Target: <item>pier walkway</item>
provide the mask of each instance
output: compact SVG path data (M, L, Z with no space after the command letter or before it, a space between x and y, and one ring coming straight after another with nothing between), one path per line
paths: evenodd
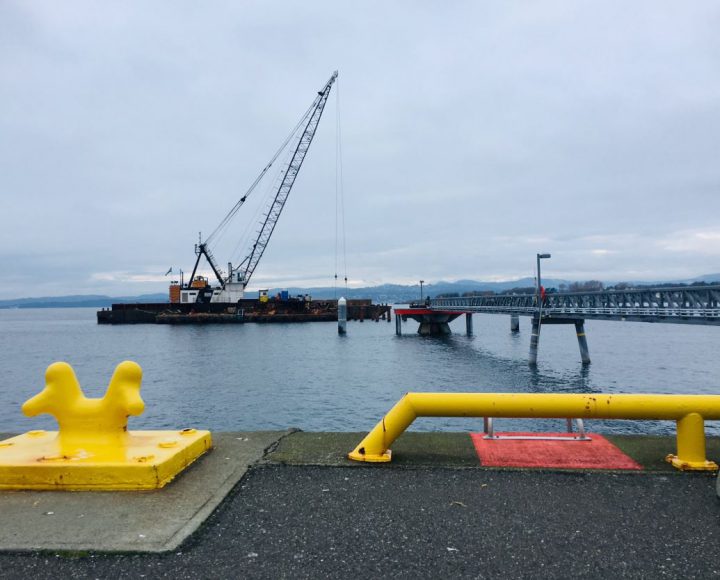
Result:
M607 438L641 465L644 471L529 469L501 469L482 467L468 433L407 433L395 442L393 463L370 466L349 461L344 456L363 437L362 433L265 432L215 434L216 448L165 489L151 492L0 492L0 576L45 578L156 577L190 578L447 577L711 577L720 575L720 503L716 496L714 475L677 472L662 460L663 453L674 446L673 438L620 436ZM708 439L708 457L720 460L720 439Z
M402 321L411 318L419 323L418 333L422 335L450 335L449 323L461 315L465 314L467 335L473 334L473 314L501 314L510 315L510 328L512 332L519 332L519 316L532 316L532 326L529 357L530 365L537 364L541 325L554 324L574 325L582 362L587 365L591 362L585 328L585 320L606 320L719 326L720 322L720 284L703 286L658 287L590 292L554 292L530 294L509 294L438 298L395 309L396 319L396 335L402 335Z
M720 325L720 285L645 288L622 290L607 290L595 292L549 292L543 296L541 314L543 319L569 320L588 319L714 325ZM432 299L429 304L430 309L446 312L502 314L536 316L538 312L537 296L533 294L498 295Z

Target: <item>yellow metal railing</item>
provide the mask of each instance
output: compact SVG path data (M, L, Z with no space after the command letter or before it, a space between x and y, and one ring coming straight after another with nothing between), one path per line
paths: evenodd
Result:
M410 425L417 417L477 417L544 418L619 419L644 420L677 420L677 455L667 455L667 460L680 470L717 470L717 464L706 459L705 448L704 420L720 420L720 395L545 394L485 393L407 393L386 415L348 456L352 460L370 462L387 462L391 460L390 446Z

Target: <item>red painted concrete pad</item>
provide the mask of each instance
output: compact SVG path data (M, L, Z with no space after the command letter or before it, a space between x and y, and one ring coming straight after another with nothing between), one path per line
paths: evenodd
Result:
M621 451L601 435L588 434L592 441L512 440L486 440L483 433L471 433L470 435L482 465L489 467L524 467L547 468L604 469L643 470L642 466ZM568 436L568 433L496 433L496 435L519 435Z

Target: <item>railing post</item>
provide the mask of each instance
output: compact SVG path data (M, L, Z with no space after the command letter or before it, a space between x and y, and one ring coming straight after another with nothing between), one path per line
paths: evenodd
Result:
M666 460L679 470L702 470L717 469L717 464L706 459L706 450L704 428L704 418L698 413L690 413L677 421L677 455L667 455Z

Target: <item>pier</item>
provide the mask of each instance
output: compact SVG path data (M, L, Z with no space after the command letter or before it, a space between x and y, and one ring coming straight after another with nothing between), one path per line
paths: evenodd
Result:
M671 438L607 436L610 441L640 464L642 470L612 470L505 469L483 466L468 433L406 433L395 442L393 463L377 468L349 461L344 454L357 443L359 433L274 432L213 433L215 449L163 490L148 493L38 492L0 492L0 507L5 517L0 533L0 564L6 577L191 577L386 577L400 572L418 577L457 577L658 576L709 577L716 574L720 548L714 476L676 472L660 459L658 451L674 444ZM708 443L708 455L720 460L720 441L713 437Z
M446 335L450 333L449 323L461 315L466 315L466 330L469 335L473 333L472 314L502 314L510 316L510 331L519 333L519 316L531 316L532 324L529 354L529 362L533 365L537 363L541 325L552 324L574 325L582 363L587 365L591 362L585 327L585 320L602 320L672 324L711 325L720 326L720 285L659 287L624 290L608 290L596 292L555 292L528 294L517 294L428 299L422 304L411 305L407 308L396 308L396 335L402 335L402 321L411 318L420 323L418 333L425 335Z

